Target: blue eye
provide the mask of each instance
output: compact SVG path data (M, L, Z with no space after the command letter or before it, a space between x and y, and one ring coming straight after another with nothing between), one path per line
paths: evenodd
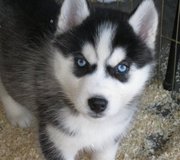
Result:
M87 61L85 59L81 58L77 58L76 61L77 66L80 67L85 67L87 65Z
M117 67L118 72L122 74L124 74L128 72L129 70L128 66L127 66L123 64L119 64Z

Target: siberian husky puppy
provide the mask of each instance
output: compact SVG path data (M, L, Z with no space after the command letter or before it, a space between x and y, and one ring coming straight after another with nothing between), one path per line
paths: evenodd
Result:
M144 0L131 15L116 10L98 7L94 7L87 4L86 0L64 0L63 4L57 3L61 8L55 23L57 27L55 33L41 35L41 34L34 35L30 32L31 26L27 25L25 16L21 18L21 10L15 5L5 0L0 0L0 76L1 80L0 85L0 95L8 118L12 124L22 127L28 127L33 119L33 114L37 118L39 129L39 140L42 151L46 160L74 160L78 152L82 150L91 150L93 160L114 160L118 148L118 144L126 133L134 116L138 99L151 75L154 64L156 35L158 23L158 15L153 0Z

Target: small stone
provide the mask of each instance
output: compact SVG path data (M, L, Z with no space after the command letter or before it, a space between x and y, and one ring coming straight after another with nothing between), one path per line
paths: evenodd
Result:
M163 109L165 110L161 112L161 115L164 117L166 117L172 112L168 109Z
M156 134L152 134L146 138L146 147L149 151L149 154L154 155L158 153L160 151L162 151L165 146L166 142L170 139L164 137L163 135L159 133L154 133Z
M163 104L165 105L156 103L151 107L149 107L151 111L152 112L158 115L160 115L165 118L166 117L172 115L172 113L171 115L173 107L170 103L166 104Z

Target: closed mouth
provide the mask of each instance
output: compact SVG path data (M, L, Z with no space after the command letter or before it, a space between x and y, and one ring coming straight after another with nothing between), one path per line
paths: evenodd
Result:
M104 117L104 114L102 113L97 113L99 114L90 112L89 115L91 117L95 119L98 119Z

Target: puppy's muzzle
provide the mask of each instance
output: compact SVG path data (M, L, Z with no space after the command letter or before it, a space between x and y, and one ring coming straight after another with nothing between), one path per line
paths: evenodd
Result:
M88 100L88 104L91 110L92 111L97 114L100 114L106 110L108 102L107 100L103 98L93 97Z

